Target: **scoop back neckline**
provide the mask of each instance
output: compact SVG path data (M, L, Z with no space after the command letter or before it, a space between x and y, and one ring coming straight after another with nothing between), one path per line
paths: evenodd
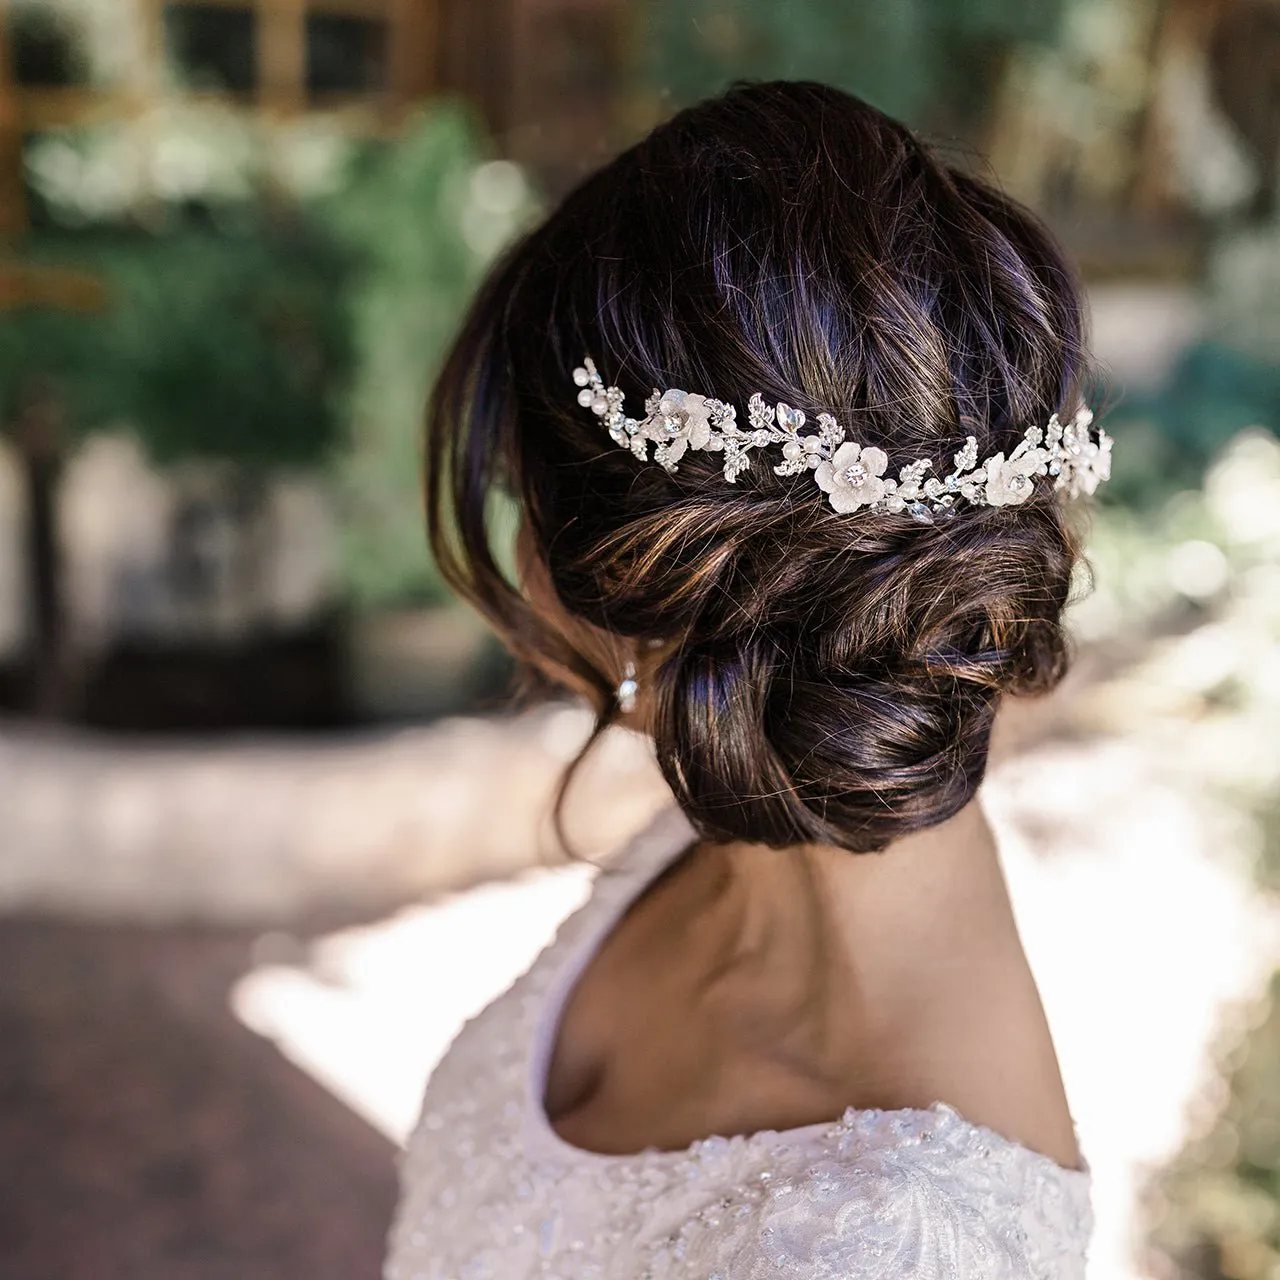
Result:
M679 806L673 804L660 811L626 843L599 875L617 876L615 895L561 963L535 1017L523 1079L526 1140L540 1149L540 1154L568 1163L618 1165L629 1162L678 1163L695 1156L704 1145L732 1142L752 1146L801 1146L870 1119L946 1119L982 1139L986 1145L1036 1162L1069 1181L1089 1182L1092 1172L1082 1153L1082 1168L1070 1169L1045 1154L969 1120L948 1103L938 1099L927 1107L879 1108L847 1107L840 1116L791 1128L763 1129L736 1135L708 1134L677 1150L652 1146L626 1153L599 1153L569 1142L556 1131L544 1107L547 1077L566 1009L581 978L627 912L657 879L692 848L699 835Z

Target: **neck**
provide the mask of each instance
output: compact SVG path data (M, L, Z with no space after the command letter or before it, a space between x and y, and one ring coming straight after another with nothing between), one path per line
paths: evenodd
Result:
M964 971L963 959L989 944L1009 908L992 835L977 804L973 802L948 822L902 839L880 854L855 854L830 846L806 845L783 851L748 844L716 845L716 855L729 870L724 889L735 931L734 960L715 977L719 1000L750 1045L820 1080L847 1081L851 1072L864 1079L877 1074L876 1062L893 1060L892 1048L916 1024L924 998L937 999L940 970Z

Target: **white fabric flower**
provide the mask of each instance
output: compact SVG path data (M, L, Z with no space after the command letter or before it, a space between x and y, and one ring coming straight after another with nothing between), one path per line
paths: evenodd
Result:
M993 506L1015 505L1027 501L1033 490L1033 477L1046 473L1049 454L1044 448L1017 449L1007 460L1002 452L992 455L985 464L986 481L985 492L986 501Z
M1089 442L1083 445L1078 456L1072 458L1072 497L1081 492L1092 496L1101 483L1109 479L1111 474L1111 449L1110 438L1101 432L1099 443Z
M646 434L661 447L663 465L673 465L682 457L688 448L705 449L711 439L710 406L705 396L676 389L671 389L662 393L656 413L652 416Z
M888 456L883 450L873 447L863 448L856 443L846 442L836 450L830 461L821 462L815 469L814 477L820 489L827 493L830 504L834 510L842 514L847 514L878 501L885 494L885 482L881 479L888 465Z

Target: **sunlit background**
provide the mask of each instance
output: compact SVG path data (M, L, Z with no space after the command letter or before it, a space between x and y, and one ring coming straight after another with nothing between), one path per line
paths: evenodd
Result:
M0 43L0 1271L16 1280L349 1280L376 1276L395 1189L395 1149L412 1123L424 1077L461 1021L512 978L589 888L590 867L563 863L545 820L548 793L587 729L582 708L507 709L508 666L496 644L439 583L421 536L416 453L424 394L469 293L496 252L587 171L675 109L741 77L806 76L845 86L898 115L1041 211L1081 264L1089 289L1118 471L1093 523L1094 588L1075 609L1079 661L1060 695L1008 712L986 795L1096 1181L1098 1225L1090 1280L1276 1280L1280 1275L1280 1015L1269 995L1280 954L1280 2L1266 0L7 0ZM604 741L577 789L570 822L581 852L605 855L664 801L645 743L622 732Z

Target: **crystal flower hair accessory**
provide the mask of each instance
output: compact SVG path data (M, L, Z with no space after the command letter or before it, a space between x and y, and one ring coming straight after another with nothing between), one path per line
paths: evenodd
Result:
M782 403L768 406L757 392L749 398L746 429L738 425L736 406L679 389L655 390L645 403L643 419L625 415L623 391L605 384L589 356L573 373L579 403L601 417L615 443L647 462L652 443L654 460L672 473L688 450L722 452L724 478L731 484L753 462L749 451L780 444L781 460L772 470L787 477L809 471L835 511L846 514L860 510L905 512L924 524L954 515L960 500L976 506L1012 506L1028 500L1036 477L1052 476L1055 489L1073 497L1094 492L1110 475L1112 440L1103 429L1091 430L1093 413L1084 406L1065 424L1054 414L1045 427L1031 426L1008 456L1000 451L978 462L976 437L970 436L953 458L954 469L944 477L926 475L933 465L928 459L911 460L890 477L888 456L881 448L852 441L830 413L818 413L815 432L800 433L807 421L805 412Z

